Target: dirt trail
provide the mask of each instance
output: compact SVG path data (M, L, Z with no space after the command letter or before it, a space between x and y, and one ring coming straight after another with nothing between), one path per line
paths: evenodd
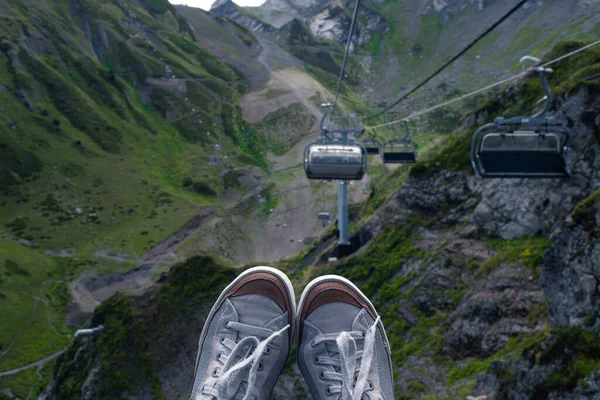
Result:
M266 35L258 35L263 51L258 59L272 75L266 87L259 91L251 92L241 101L245 118L251 117L255 123L265 117L268 113L293 103L299 103L317 118L308 133L291 149L280 157L270 153L269 158L279 172L288 171L295 176L291 180L283 181L277 178L277 173L271 174L270 179L277 183L278 207L266 219L262 214L251 216L232 216L232 221L236 228L245 233L246 241L231 245L240 249L235 256L235 262L242 263L257 261L271 262L300 252L322 234L325 229L317 217L318 212L325 211L335 215L337 207L337 184L318 185L310 184L298 164L302 162L305 147L319 136L319 127L322 113L318 106L313 103L312 98L332 99L333 95L317 81L300 69L299 60L283 50ZM351 202L357 202L364 198L363 186L369 183L368 177L364 182L352 184L350 198ZM247 248L248 238L251 243L251 253ZM270 97L268 93L278 93Z
M297 253L307 246L306 239L315 238L323 232L323 227L316 217L317 212L325 210L335 213L335 199L336 185L329 185L313 193L312 187L308 185L301 169L295 169L296 177L291 181L278 185L278 191L289 191L279 198L280 205L268 219L238 216L235 208L259 194L269 182L268 180L255 187L235 204L231 205L223 214L227 218L231 217L236 228L251 237L253 242L242 245L252 245L252 252L236 260L241 263L257 260L272 261ZM88 271L70 284L73 302L67 321L67 325L76 326L85 323L96 307L102 302L122 290L137 292L143 291L153 283L157 275L173 264L183 259L176 252L187 240L219 218L217 207L205 207L173 235L151 249L138 261L138 268L124 272L110 272L100 275L93 271ZM293 95L293 101L301 104L314 115L317 119L309 134L287 153L281 157L269 156L278 170L291 170L301 162L304 147L318 136L318 129L322 113L309 99L319 93L325 97L332 96L326 89L304 72L297 70L303 67L303 63L286 52L266 36L257 35L263 51L257 60L271 75L270 81L276 81L278 86L287 88L283 95ZM363 196L361 190L355 185L351 197L352 201L357 201ZM200 251L211 240L203 240L193 246ZM236 244L228 242L227 246L235 248ZM276 109L261 110L267 114ZM251 104L255 102L246 100Z
M69 284L72 296L72 306L66 322L71 326L78 326L84 323L98 305L118 292L124 290L142 290L152 284L156 275L160 273L162 268L180 261L175 252L181 245L205 224L210 222L216 217L218 209L214 207L205 207L195 216L175 233L148 251L140 260L138 268L125 272L110 272L100 275L93 271L88 271Z
M42 359L26 365L25 366L6 371L0 372L0 378L6 376L13 375L31 368L37 368L38 371L48 362L55 359L64 353L67 349L63 349L49 356Z

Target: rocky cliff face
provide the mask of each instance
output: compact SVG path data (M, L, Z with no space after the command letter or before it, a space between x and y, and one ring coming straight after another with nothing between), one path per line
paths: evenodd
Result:
M565 120L575 134L570 164L574 172L570 180L482 180L473 176L469 161L469 144L475 121L485 122L499 115L524 113L538 97L538 87L529 82L509 90L472 115L464 131L453 136L413 167L404 182L360 229L353 239L357 253L335 264L306 265L323 249L318 243L309 255L283 261L278 265L290 274L298 293L311 277L335 272L355 281L372 300L382 315L391 343L397 399L474 397L481 399L565 399L590 400L600 398L600 117L600 88L596 81L586 81L590 65L600 65L600 49L554 66L557 72L551 82L559 93L552 115ZM51 398L100 398L104 395L145 398L187 396L191 383L196 340L205 314L216 294L236 272L206 257L193 259L175 268L156 288L138 299L120 295L98 309L93 323L107 326L106 335L75 343L58 365ZM306 398L308 391L293 363L293 355L274 392L274 399ZM580 45L567 43L554 52L560 55ZM190 274L213 277L210 284L198 279L190 279ZM118 364L123 375L114 375Z
M242 8L238 6L231 0L221 0L213 3L210 10L212 14L224 16L238 23L253 32L271 32L275 30L275 28L267 23L260 20L250 15Z
M310 0L295 2L284 0L269 0L259 7L255 8L243 8L238 6L230 0L216 1L211 8L211 12L231 19L253 31L270 32L277 31L269 22L279 27L295 19L301 21L306 24L317 38L331 40L344 45L347 42L352 14L350 10L354 10L354 1L341 2ZM389 30L389 26L370 4L363 4L359 14L360 20L355 29L355 36L352 41L352 50L364 45L369 41L372 33L384 33Z
M352 15L348 10L354 10L353 2L347 2L345 5L333 4L319 11L307 18L307 22L313 35L321 39L331 40L344 45L347 43L350 27L352 20ZM359 22L355 28L354 35L352 40L351 51L368 43L372 33L388 33L389 27L382 17L373 10L363 6L359 11L359 19L365 23Z

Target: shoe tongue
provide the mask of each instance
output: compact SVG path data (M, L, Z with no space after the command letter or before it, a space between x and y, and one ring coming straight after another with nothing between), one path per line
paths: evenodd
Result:
M325 346L328 356L333 358L340 359L339 350L336 344L332 343L325 343ZM341 370L341 368L337 366L333 366L334 370L339 373Z
M234 397L234 399L238 399L241 400L245 397L246 391L247 383L245 380L240 386Z

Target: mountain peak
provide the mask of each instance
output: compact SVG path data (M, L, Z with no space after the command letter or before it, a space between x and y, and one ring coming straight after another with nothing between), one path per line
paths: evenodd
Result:
M236 6L234 2L231 0L216 0L211 6L210 10L213 10L220 7L225 6Z

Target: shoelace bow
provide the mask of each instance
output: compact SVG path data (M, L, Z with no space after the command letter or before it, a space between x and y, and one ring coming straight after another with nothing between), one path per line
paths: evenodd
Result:
M357 331L318 335L313 341L313 346L323 343L335 342L339 353L339 359L336 357L331 357L317 356L318 364L329 365L339 368L341 372L326 371L321 373L320 379L341 382L341 385L335 385L327 387L327 394L333 394L340 393L341 400L361 400L364 393L372 388L370 383L367 388L367 381L373 359L375 335L380 317L374 323L363 336L363 332ZM356 340L364 340L363 351L357 350ZM357 360L361 359L360 368L357 369Z
M255 384L257 373L261 364L259 360L264 354L270 342L288 329L290 324L278 331L274 331L269 329L231 321L226 324L227 328L241 333L247 335L237 343L229 339L224 339L220 342L231 351L229 355L219 354L218 359L223 365L218 375L213 375L214 378L218 378L214 386L210 387L205 384L202 388L201 393L212 397L221 400L233 399L242 384L243 379L246 374L246 369L250 367L245 394L242 400L248 400L255 396L250 395ZM266 338L262 342L257 338Z

